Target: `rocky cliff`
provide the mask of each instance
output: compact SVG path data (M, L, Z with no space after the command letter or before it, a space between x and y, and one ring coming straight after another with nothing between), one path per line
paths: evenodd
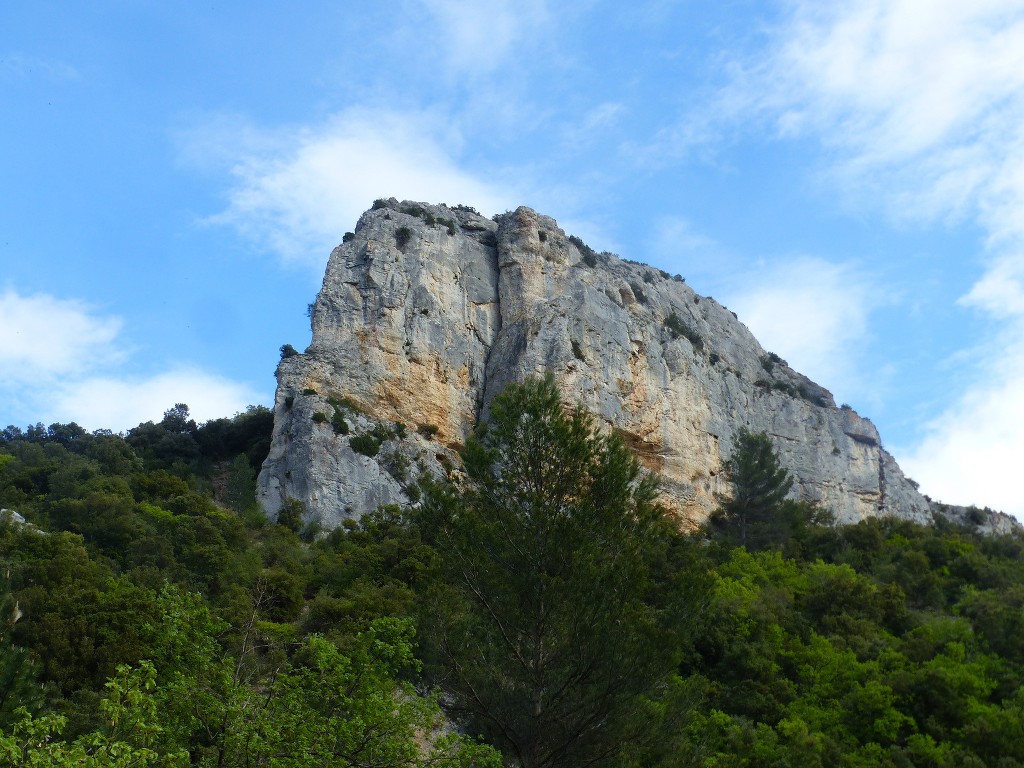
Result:
M284 357L278 367L273 446L259 478L259 501L271 517L291 498L304 503L306 519L331 527L386 503L407 503L418 498L417 478L423 473L443 474L457 462L456 452L495 395L509 382L550 371L570 401L578 401L624 438L647 468L661 474L664 503L685 521L701 522L728 487L721 471L738 427L768 432L795 481L793 495L827 505L842 523L882 514L930 522L931 508L883 447L875 426L848 408L837 408L830 393L764 350L732 311L692 290L680 277L606 253L597 254L561 230L554 220L523 207L490 220L470 209L392 201L377 201L332 255L312 315L312 342L305 353Z

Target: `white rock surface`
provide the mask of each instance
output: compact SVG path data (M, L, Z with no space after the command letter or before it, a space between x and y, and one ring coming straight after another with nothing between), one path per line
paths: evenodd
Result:
M569 400L580 402L632 445L644 466L662 475L663 502L690 524L702 522L728 487L721 471L739 427L768 432L795 480L793 496L824 503L842 523L885 514L929 523L933 510L887 453L873 424L847 408L837 408L830 393L767 353L731 311L658 270L606 254L583 253L550 218L523 207L490 220L466 209L391 200L360 217L355 234L333 252L312 315L313 341L305 353L284 359L279 366L273 444L258 481L261 506L273 517L288 498L304 502L306 518L330 528L386 503L409 503L413 480L422 472L438 474L457 461L455 453L491 400L508 382L551 371ZM353 451L350 439L374 430L385 439L376 458ZM350 430L341 435L330 423L337 410ZM405 426L405 437L394 436L396 422Z

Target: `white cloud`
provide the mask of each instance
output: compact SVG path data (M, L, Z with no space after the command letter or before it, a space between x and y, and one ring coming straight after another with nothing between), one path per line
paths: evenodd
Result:
M462 0L423 0L423 4L436 20L438 34L443 42L440 48L450 69L464 75L475 77L491 74L525 46L550 20L545 0L476 0L469 2Z
M867 337L869 312L878 305L880 293L850 265L834 264L814 257L801 257L754 270L737 290L727 295L727 304L735 310L765 348L780 355L795 369L833 391L843 399L857 399L864 396L856 367L857 353Z
M969 222L981 228L983 273L959 301L989 313L1003 327L998 336L1011 340L998 355L986 357L970 382L930 426L921 445L904 450L908 468L922 483L922 490L945 500L984 504L1021 511L1020 493L1003 479L1016 475L1008 457L1024 456L1024 385L1024 346L1016 341L1024 335L1024 116L1024 0L858 0L824 3L819 0L792 0L769 49L749 66L739 67L736 82L717 100L717 118L734 127L759 116L772 122L781 138L813 138L827 150L830 187L860 204L880 208L893 218L928 223Z
M118 318L100 316L90 306L75 300L63 300L44 294L22 296L8 287L0 297L0 360L0 382L28 384L57 376L76 373L97 365L116 361L122 355L114 343L124 323Z
M232 415L261 400L261 396L250 387L192 368L184 367L146 377L118 377L96 376L61 384L50 393L40 412L45 415L39 419L47 423L76 421L88 429L107 428L116 431L126 430L146 421L159 421L165 411L176 403L186 403L192 416L199 423L212 419Z
M584 114L579 121L566 127L563 131L563 142L573 149L578 151L600 138L619 121L626 108L621 103L606 101L597 105Z
M895 450L901 466L920 483L922 492L947 503L985 505L1013 514L1024 522L1024 497L1019 480L1021 459L1024 453L1024 346L1018 339L986 372L985 378L977 383L952 407L928 425L924 439L915 446ZM978 350L984 355L992 350Z
M223 125L213 125L208 132L194 131L183 151L188 158L233 155L231 172L236 182L228 193L229 207L210 221L233 226L289 261L308 264L319 270L345 231L352 228L359 216L377 197L469 204L489 215L515 205L514 197L478 174L459 167L454 154L460 139L447 123L430 113L353 109L340 113L319 127L273 132L250 127L239 132L245 141L237 140L227 149Z
M799 2L778 48L755 81L761 105L775 115L782 133L814 135L839 152L839 171L847 182L885 191L885 202L900 202L900 214L927 218L965 215L976 217L996 241L1024 235L1024 172L1024 4L1019 0L988 0L966 3L955 0L865 0L851 3Z
M124 370L129 358L120 337L124 322L119 318L103 315L83 302L39 294L24 297L9 287L0 297L0 420L4 424L50 423L75 421L89 429L125 430L147 420L159 420L166 409L179 402L188 403L197 421L231 415L262 399L259 393L244 385L184 365L151 375L136 375Z

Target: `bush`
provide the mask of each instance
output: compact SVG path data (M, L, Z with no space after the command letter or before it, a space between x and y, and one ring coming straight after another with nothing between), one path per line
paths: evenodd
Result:
M377 210L387 208L388 204L386 200L382 199L376 199L372 205L371 210Z
M362 410L354 401L347 397L343 397L339 398L335 397L328 397L328 403L337 410L345 410L357 414L363 414Z
M403 249L408 243L412 235L412 229L406 226L400 226L395 233L395 238L396 244L399 249Z
M639 303L646 304L648 299L641 286L635 282L630 282L629 286L634 296Z
M291 344L285 344L280 347L280 356L281 360L298 355L299 353Z
M686 337L695 350L702 350L704 346L703 340L696 331L687 324L673 311L662 323L667 328L674 339L681 337Z
M349 434L349 426L343 415L342 411L336 410L331 420L332 425L336 434L345 435Z
M772 373L775 365L786 365L785 361L778 355L774 353L769 353L760 357L760 362L762 367L767 373Z
M585 263L591 267L596 266L596 253L592 248L582 241L582 239L577 236L571 234L568 238L569 242L573 244L581 254Z
M372 458L378 454L381 444L373 435L367 433L351 437L349 443L352 449L356 452Z
M318 424L322 424L328 422L328 418L326 414L318 411L313 414L312 419L314 423Z
M417 424L417 430L419 434L428 439L432 439L439 431L439 427L434 424Z
M408 457L397 449L393 449L382 455L380 463L391 476L400 483L405 483L407 480L411 463Z
M356 235L352 232L345 232L343 236L343 243L347 243L352 241Z
M571 342L572 351L574 356L579 360L585 362L586 360L585 356L579 343L574 339Z

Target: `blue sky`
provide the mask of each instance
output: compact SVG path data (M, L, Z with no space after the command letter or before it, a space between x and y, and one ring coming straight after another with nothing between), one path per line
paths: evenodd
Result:
M279 345L309 343L306 307L316 296L329 252L377 196L470 204L489 215L524 204L550 215L592 245L684 275L691 286L736 310L764 344L874 421L906 471L935 499L992 506L1024 516L1024 494L1016 478L1024 455L1024 0L721 0L716 3L399 0L371 3L303 2L287 9L265 2L168 3L103 0L81 3L11 0L0 7L0 424L66 421L121 431L184 401L200 421L271 401Z

